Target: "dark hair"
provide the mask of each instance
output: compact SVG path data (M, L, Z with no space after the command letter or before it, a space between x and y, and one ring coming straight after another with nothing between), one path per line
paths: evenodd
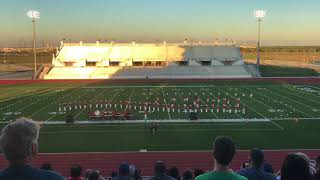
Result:
M251 150L250 155L250 160L253 167L253 168L258 169L261 167L264 161L264 155L262 151L259 149L255 148Z
M194 176L193 174L194 178L202 174L204 174L204 171L198 168L195 168L193 172Z
M100 172L97 170L92 170L89 174L87 179L90 180L99 180L100 176Z
M316 159L316 167L320 167L320 157L319 155Z
M133 179L138 180L142 179L141 174L141 169L135 169L135 170L134 174Z
M156 175L162 175L166 173L166 167L163 161L158 161L155 163L154 170Z
M180 177L178 168L175 166L170 167L167 171L167 175L168 175L178 180L179 178Z
M311 180L311 175L309 169L309 167L307 161L300 156L296 154L289 154L284 161L281 170L281 180Z
M193 172L189 169L188 169L184 171L182 175L183 179L184 180L192 180L193 178Z
M213 147L213 154L216 161L220 164L224 166L228 166L232 160L235 154L235 145L233 141L229 137L225 137L221 136L216 138Z
M130 173L129 169L129 165L126 163L122 163L121 165L120 163L119 170L119 175L121 176L125 176L129 175L129 171Z
M75 164L71 167L70 172L71 177L80 177L82 174L82 168L79 164Z
M40 169L45 170L53 170L53 169L50 163L45 163L41 165Z

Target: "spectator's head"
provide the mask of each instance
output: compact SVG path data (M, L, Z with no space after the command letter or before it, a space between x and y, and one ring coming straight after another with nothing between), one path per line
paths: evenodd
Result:
M53 169L50 163L45 163L41 165L40 169L45 170L53 170Z
M178 168L175 166L171 167L167 170L167 175L168 175L178 180L179 178L180 177Z
M128 164L126 163L122 163L121 165L120 163L119 170L119 176L129 176L130 170L130 168Z
M309 180L311 179L311 175L309 171L309 167L307 161L303 158L300 156L296 154L289 154L284 161L281 170L281 180Z
M310 173L313 174L316 172L315 168L311 162L311 159L307 156L309 155L304 154L306 153L299 152L297 153L295 153L304 159L307 163L308 164Z
M257 148L253 149L250 152L250 163L251 167L255 168L256 169L260 169L263 164L264 160L264 156L263 152L259 149L255 149Z
M99 180L100 178L100 172L97 170L92 170L89 174L87 178L87 180Z
M90 169L87 169L85 172L85 180L87 180L89 176L89 174L94 170Z
M182 174L182 179L185 180L192 180L193 178L193 172L189 169L185 170Z
M157 176L161 176L165 174L166 172L166 167L163 161L157 161L155 164L154 169L156 177Z
M319 171L320 171L320 157L319 155L316 159L316 170Z
M194 178L202 174L204 174L204 171L198 168L196 168L196 170L195 168L193 172L194 176L193 174Z
M7 125L1 130L0 145L1 149L10 164L25 164L29 162L37 155L38 151L38 138L39 134L40 126L30 119L24 118L19 118L14 122Z
M133 165L130 165L129 168L129 175L132 177L134 177L136 169L137 168Z
M82 173L82 167L78 164L74 164L70 169L70 176L74 178L81 177Z
M216 138L213 147L213 156L215 160L215 162L222 166L228 166L232 160L235 154L235 145L233 141L229 137L225 137L221 136Z

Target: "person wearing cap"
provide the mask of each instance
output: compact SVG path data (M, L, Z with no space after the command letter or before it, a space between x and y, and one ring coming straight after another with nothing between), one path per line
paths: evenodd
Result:
M270 173L265 172L263 168L264 160L264 156L263 152L259 149L253 149L250 151L249 160L249 167L247 168L242 169L237 173L239 174L247 178L249 179L247 180L276 180L276 176Z
M247 178L233 172L229 167L230 164L235 154L236 150L234 142L228 137L223 137L223 136L215 139L215 141L213 147L214 166L214 170L210 172L200 175L195 178L195 180L247 180Z
M121 163L123 164L120 164L119 169L119 175L116 177L112 179L114 180L133 180L133 179L130 175L130 168L129 164L125 163Z
M176 180L176 179L172 177L167 175L166 172L166 166L164 162L163 161L159 161L155 163L154 170L155 176L149 179L150 180Z
M2 152L9 163L9 167L8 167L0 172L0 180L61 180L65 180L65 178L53 171L47 170L43 170L33 167L32 164L33 159L37 156L38 152L38 139L39 135L40 127L37 123L30 119L26 118L20 118L15 121L9 124L2 128L0 139L0 147Z

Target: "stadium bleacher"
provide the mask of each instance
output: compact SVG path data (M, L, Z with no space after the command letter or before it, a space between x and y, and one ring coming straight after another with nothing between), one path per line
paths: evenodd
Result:
M176 78L180 79L197 78L248 78L252 77L251 70L244 64L239 48L234 45L203 44L199 45L173 44L161 44L163 45L151 44L102 44L98 43L94 44L84 44L81 42L78 44L64 44L62 43L52 61L52 68L46 68L47 71L40 75L45 79L134 79L132 78L141 79L172 79Z

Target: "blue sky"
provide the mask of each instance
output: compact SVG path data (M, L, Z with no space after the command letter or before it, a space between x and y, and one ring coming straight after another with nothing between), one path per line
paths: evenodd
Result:
M26 13L29 9L38 9L41 14L37 29L37 34L40 42L59 42L63 37L75 41L95 41L99 39L108 40L115 39L119 41L129 41L133 40L147 42L166 40L170 42L179 42L186 38L205 41L217 38L222 39L226 37L245 42L256 40L257 23L253 15L253 10L261 8L267 10L267 15L262 24L263 43L269 45L320 45L320 0L314 0L156 0L53 0L1 0L0 9L0 46L6 46L21 45L22 43L29 44L32 37L32 30L31 21L27 18Z

